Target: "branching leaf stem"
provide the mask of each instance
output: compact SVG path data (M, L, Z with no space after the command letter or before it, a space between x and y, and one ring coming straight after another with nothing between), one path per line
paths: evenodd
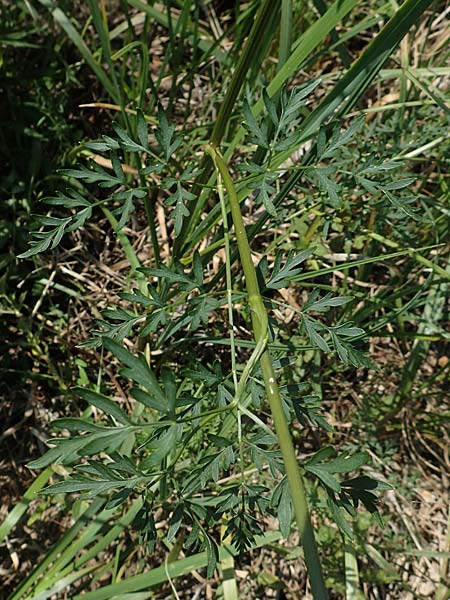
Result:
M207 145L204 150L212 159L218 172L222 178L227 192L242 267L246 282L249 306L251 311L253 332L257 349L261 351L260 364L277 437L283 459L292 499L297 526L302 540L311 587L315 600L323 600L328 599L307 503L304 483L297 460L288 425L283 410L281 400L270 353L267 347L268 331L268 315L259 288L256 272L254 265L237 194L226 163L217 147Z

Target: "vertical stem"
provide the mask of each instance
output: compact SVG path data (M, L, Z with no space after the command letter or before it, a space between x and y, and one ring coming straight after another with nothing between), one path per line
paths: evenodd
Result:
M222 216L224 236L226 277L227 293L228 315L232 371L232 375L235 392L236 394L238 383L237 376L236 355L234 331L234 326L232 300L232 285L231 262L230 244L228 223L228 219L221 176L219 174L217 181L218 193L220 201Z
M283 459L294 508L294 512L302 542L312 591L315 600L326 600L328 596L325 585L307 503L304 482L297 461L291 435L282 406L281 398L273 367L270 351L266 348L260 357L260 363L275 429ZM213 160L223 180L228 195L238 248L247 288L249 305L251 310L252 323L255 340L257 344L267 338L268 315L260 292L255 268L252 261L251 252L241 212L238 198L227 166L222 156L218 150L209 145L204 148Z

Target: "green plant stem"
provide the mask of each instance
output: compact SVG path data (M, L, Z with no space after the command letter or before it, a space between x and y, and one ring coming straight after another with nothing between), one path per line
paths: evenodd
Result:
M224 238L226 277L229 331L231 354L232 374L235 392L238 386L237 375L235 341L232 302L232 283L231 262L230 243L228 223L228 219L225 201L224 191L221 178L218 176L217 185L222 215Z
M277 437L282 455L291 494L297 526L302 540L311 587L315 600L319 600L328 598L308 508L304 483L297 460L288 424L283 411L280 395L274 371L270 352L267 348L268 324L268 315L260 292L256 273L236 191L227 166L219 150L209 145L205 149L212 159L223 180L228 196L235 234L248 294L248 301L250 306L254 336L257 345L263 343L265 348L260 357L260 364Z

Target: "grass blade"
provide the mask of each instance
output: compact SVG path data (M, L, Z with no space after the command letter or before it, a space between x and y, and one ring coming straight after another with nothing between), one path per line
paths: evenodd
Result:
M148 572L134 576L117 583L104 586L100 589L75 596L72 600L108 600L113 597L120 595L136 592L167 582L167 571L172 579L188 574L196 570L206 568L208 560L207 553L208 552L204 551L189 557L184 558L172 563L155 568ZM277 541L282 535L278 532L270 532L262 536L257 537L253 548L257 548ZM231 553L236 556L237 551L232 547L226 547L221 546L219 549L219 559L224 560Z
M47 572L52 564L65 550L72 542L81 531L86 524L92 518L105 502L103 498L98 498L80 515L75 523L62 537L56 545L45 557L42 561L32 572L28 577L9 598L9 600L18 600L27 592L35 586L43 574Z
M117 90L112 81L101 66L96 60L88 47L65 13L59 8L54 6L51 0L38 0L42 5L50 11L55 21L61 26L87 63L110 96L117 104L121 105L120 94L117 94Z
M27 510L30 503L47 483L53 473L53 469L49 467L38 476L24 494L20 500L8 514L3 522L0 526L0 544L14 527L15 527Z
M359 587L359 577L357 559L355 550L353 544L350 540L346 539L344 542L344 552L345 574L345 596L346 600L364 600L364 596Z

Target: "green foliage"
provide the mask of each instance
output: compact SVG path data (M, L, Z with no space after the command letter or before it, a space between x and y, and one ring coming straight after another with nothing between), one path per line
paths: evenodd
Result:
M178 135L173 141L174 127L167 126L167 118L161 108L158 113L159 121L158 126L153 132L159 143L159 155L149 147L148 140L149 136L148 127L141 112L136 113L136 135L132 137L118 124L113 125L116 137L104 136L101 141L93 142L86 145L88 149L107 153L113 169L113 173L91 160L89 167L83 165L77 169L65 169L60 172L62 176L89 184L96 184L99 188L114 189L105 199L90 202L84 198L74 189L69 189L67 193L58 193L57 197L47 198L43 202L74 210L74 216L61 219L54 217L39 217L38 224L48 228L34 233L34 239L29 250L21 254L20 258L27 258L50 248L54 249L60 242L64 234L85 226L87 220L91 218L93 209L98 206L109 208L117 221L115 228L116 232L121 231L129 222L131 214L135 211L135 203L148 197L148 188L143 184L148 176L161 176L158 187L163 190L170 190L175 186L175 191L166 200L166 206L174 205L173 214L175 236L180 232L184 218L190 213L185 204L195 197L186 190L186 186L195 173L188 167L180 173L176 173L173 154L182 142ZM138 154L138 183L126 176L121 161L128 156Z
M141 325L140 334L143 338L164 327L155 348L161 347L182 330L207 329L210 316L224 302L205 287L204 267L200 254L195 252L189 272L175 261L171 267L139 268L140 272L151 279L147 295L137 291L121 294L122 299L132 303L137 313L118 307L105 311L98 323L101 327L91 345L103 344L124 366L119 373L134 384L128 393L142 406L137 421L123 412L114 399L88 389L73 390L84 400L104 414L105 425L90 420L68 419L57 420L55 424L79 435L49 441L54 446L41 458L29 464L33 469L59 463L72 464L83 457L95 457L75 467L74 475L64 482L51 485L45 493L81 492L86 499L108 492L114 492L109 502L115 508L137 490L145 495L154 510L170 497L178 498L169 523L168 540L173 539L180 528L198 527L204 532L226 512L228 516L227 535L240 552L252 545L256 535L261 535L260 518L266 514L281 512L282 531L287 532L288 499L286 491L270 497L267 485L249 486L244 478L230 489L218 486L220 475L238 464L241 474L253 464L265 479L265 466L276 481L284 472L281 456L273 447L275 440L254 412L259 408L259 401L254 405L254 386L233 399L230 375L213 380L199 399L182 370L160 365L158 379L142 356L137 357L117 343L131 335L134 327ZM146 176L159 174L163 189L176 185L176 191L166 204L173 203L174 235L178 233L182 224L178 207L195 197L181 187L193 176L188 166L178 178L164 176L165 170L171 172L173 153L180 145L173 141L175 131L159 109L159 128L155 133L161 152L159 156L149 149L146 125L138 112L136 136L130 136L116 124L116 138L105 137L89 147L110 152L114 176L99 167L64 170L64 176L112 190L105 201L120 205L114 209L119 231L128 222L134 199L142 196L126 177L115 152L119 151L139 154L141 188ZM351 339L364 336L363 330L348 323L329 325L311 315L323 315L352 301L351 297L326 295L320 298L318 289L311 293L301 312L301 328L314 348L331 353L330 342L342 361L358 366L368 364L351 344ZM339 508L350 496L334 477L334 473L358 470L366 461L367 455L355 455L345 460L339 458L325 465L312 458L305 466L329 495L333 516L347 534L349 530ZM263 292L275 291L289 286L302 271L303 265L312 255L312 248L297 253L277 254L269 275L268 261L265 257L258 267ZM88 215L77 191L63 197L67 208L83 211L56 223L47 216L41 223L55 227L37 235L45 239L35 243L27 255L39 252L40 244L57 246L65 230L83 224ZM304 426L308 423L328 427L313 396L292 401L291 408ZM239 436L232 434L235 408L252 417L244 429L241 423ZM216 541L205 533L203 540L210 559L209 568L213 569L217 556ZM280 119L281 124L287 121L286 113L292 104L297 108L304 94L293 94ZM360 496L353 494L353 507L366 494L365 506L375 511L369 492L362 490ZM206 508L193 510L199 493ZM353 136L347 135L341 144L335 136L331 147L336 148ZM273 112L276 108L266 99L268 111ZM192 463L194 447L197 457ZM337 501L332 492L340 494Z
M87 551L81 542L73 552L62 543L48 559L53 568L45 576L46 560L24 584L31 597L48 597L58 592L59 576L81 548L84 553L65 582L64 594L77 581L88 598L105 598L145 589L196 568L206 568L206 576L213 579L225 552L241 556L269 540L266 523L278 519L279 535L287 539L295 525L304 533L290 479L285 440L272 430L276 414L269 415L263 356L269 356L279 384L281 414L295 443L294 467L305 475L308 506L334 521L327 535L340 548L335 529L356 544L362 508L382 527L378 498L390 485L377 479L368 450L372 442L341 443L332 429L327 391L338 380L359 377L374 366L368 355L368 339L399 327L399 340L413 335L419 309L431 323L430 306L436 307L433 333L438 332L447 270L439 265L435 246L447 238L446 209L436 193L421 184L421 171L413 162L419 142L411 149L396 116L369 120L366 113L349 116L404 35L420 19L430 2L407 0L398 11L385 7L354 25L351 16L346 35L337 34L354 3L335 1L299 33L290 53L283 2L280 61L275 72L268 59L278 17L278 3L262 2L256 18L251 5L218 40L218 30L209 31L209 8L197 3L181 3L180 10L129 0L121 4L123 22L110 31L112 19L97 2L88 1L91 17L84 24L47 0L38 3L56 21L101 88L99 98L114 102L117 122L100 124L101 139L84 142L54 165L59 168L57 183L39 190L40 216L33 216L29 250L19 249L19 258L39 262L39 255L69 248L76 237L95 230L99 218L106 218L130 265L129 279L95 321L96 327L82 346L102 354L110 372L119 373L114 388L101 372L90 385L85 372L67 397L71 413L51 423L59 434L48 440L48 451L28 464L34 470L64 465L42 494L56 501L72 493L87 509L82 521L101 523L97 541ZM89 591L90 562L130 526L150 555L167 557L165 565L128 580L117 566L108 585ZM336 72L337 82L311 68L314 61L326 53L337 59L327 35L348 63L346 42L363 31L373 39L345 73ZM262 299L258 305L234 243L246 231L252 249L262 255L255 272ZM226 172L236 168L236 182L219 179L204 149L209 137L211 157L224 139ZM168 46L158 71L149 66L149 39L152 32L168 32ZM302 539L314 596L322 599L320 565L306 537ZM139 218L145 220L152 252L143 259L130 236ZM402 405L411 388L409 376L425 352L422 346L412 357L393 411ZM200 76L210 81L213 104L193 99ZM402 279L393 266L388 277L378 273L396 256L404 261L402 269L413 275ZM229 201L233 193L248 226L238 227ZM429 128L428 109L443 108L439 92L433 93L435 106L417 109ZM393 18L377 33L373 31L391 10ZM307 84L290 83L300 72L307 73ZM432 144L437 132L430 128L422 142ZM367 295L364 287L382 281L375 294ZM9 43L27 41L8 32ZM17 9L24 23L26 2ZM254 264L248 248L247 266ZM163 240L162 220L169 237ZM177 559L181 549L190 556Z

